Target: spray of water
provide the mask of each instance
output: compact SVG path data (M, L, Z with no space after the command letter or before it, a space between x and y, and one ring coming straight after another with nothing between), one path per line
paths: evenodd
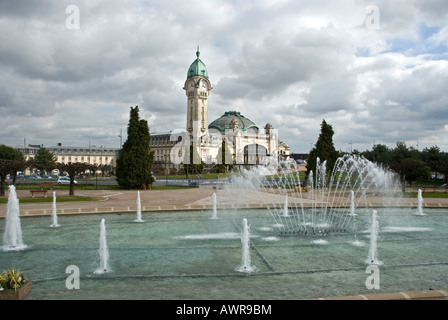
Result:
M345 232L355 218L355 208L369 207L367 196L373 195L395 201L390 197L381 197L386 194L395 194L400 188L399 179L394 173L362 157L354 155L347 155L337 160L331 173L326 171L326 161L321 162L317 157L315 172L310 171L306 180L302 181L295 163L291 162L272 172L265 172L267 168L255 167L248 170L241 170L240 174L234 178L227 189L234 190L235 207L242 200L242 207L248 199L254 199L258 192L260 200L268 210L274 220L272 224L281 235L291 235L324 236L330 233L336 233Z
M420 188L418 191L418 200L417 213L415 214L420 215L426 215L423 211L423 200L422 191Z
M3 245L2 250L7 251L17 251L25 249L27 246L23 242L22 235L22 231L20 219L20 214L19 201L17 197L16 190L14 185L9 185L9 193L7 205L7 211L5 223L5 229L3 237Z
M366 263L376 265L380 265L383 263L382 262L378 260L378 254L377 245L379 229L379 225L377 217L377 211L373 210L371 219L370 240L370 244L368 256Z
M99 245L99 249L98 251L100 263L99 268L94 272L98 274L106 273L111 271L109 268L109 252L106 239L106 234L105 219L102 219L100 223L100 232Z
M213 193L212 198L212 217L209 219L218 219L217 214L217 202L216 193Z
M242 261L240 266L235 269L236 271L240 272L249 273L257 271L257 267L251 266L250 245L250 228L247 222L247 218L243 218L243 229L241 238L242 246Z
M59 227L57 214L56 197L56 192L53 192L53 196L52 211L52 224L49 226L54 227Z
M145 222L142 220L141 203L140 193L138 190L137 192L137 210L136 214L137 216L135 222Z

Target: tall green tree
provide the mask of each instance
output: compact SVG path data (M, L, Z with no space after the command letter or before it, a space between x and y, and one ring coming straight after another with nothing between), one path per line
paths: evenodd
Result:
M56 156L50 151L44 148L40 148L37 153L34 159L29 160L30 167L36 168L36 169L40 170L41 173L46 172L46 173L56 168Z
M416 159L412 156L414 155L413 149L408 148L404 141L398 141L395 148L391 149L390 152L389 167L393 170L399 175L402 180L406 179L408 182L412 178L405 176L410 172L410 168L413 168ZM411 175L414 176L414 174Z
M430 167L426 165L426 163L421 160L413 158L407 158L402 160L400 164L400 172L403 178L410 184L411 184L418 179L429 179L430 177L431 171Z
M428 165L435 174L436 178L438 176L437 175L443 171L444 163L444 154L439 150L441 149L437 146L433 146L429 148L424 148L422 152L421 153L421 157L424 162Z
M371 151L367 151L367 150L361 153L362 156L371 161L380 164L384 164L382 165L387 166L390 164L391 160L391 152L389 148L386 145L382 144L378 144L374 145Z
M189 164L184 164L184 168L187 173L188 171L188 174L199 174L203 173L204 163L197 149L199 148L193 146L192 142L190 145L190 150L189 155L190 159L189 160ZM197 163L199 159L200 159L200 163Z
M131 106L129 122L127 130L127 139L124 144L117 159L116 176L117 183L122 187L127 189L134 188L138 188L153 182L153 178L151 172L153 160L153 153L150 149L150 138L148 122L144 119L140 119L138 105L134 108Z
M445 177L445 182L448 182L448 153L442 153L441 162L439 169L441 174L442 173Z
M22 171L26 169L27 165L23 155L20 151L8 146L2 144L0 147L0 196L5 196L5 188L6 178L9 173L13 178L13 185L16 179L17 171Z
M70 162L68 163L58 163L57 162L56 167L60 172L64 172L67 173L70 179L70 182L69 195L73 196L75 188L74 189L75 183L75 176L85 172L86 170L90 169L90 165L87 163L74 163Z
M218 152L217 159L218 160L219 159L221 163L217 165L217 172L220 173L227 173L228 169L231 170L233 169L233 163L230 149L228 145L225 140L224 138L221 145L221 147Z
M314 147L310 152L307 162L307 177L311 171L316 172L316 162L318 157L322 163L326 160L326 169L328 173L332 170L336 161L340 154L336 150L333 143L333 138L334 132L332 126L328 124L324 119L321 124L321 131L317 141Z

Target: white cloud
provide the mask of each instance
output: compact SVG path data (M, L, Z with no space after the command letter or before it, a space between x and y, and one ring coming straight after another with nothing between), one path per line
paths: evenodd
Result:
M201 58L207 65L213 88L209 101L209 122L231 109L239 111L262 127L268 122L280 131L281 139L288 143L294 152L307 152L317 139L323 118L334 127L336 148L346 151L349 146L361 150L371 148L372 142L394 145L398 141L407 141L409 145L418 142L420 147L436 145L448 152L446 135L448 70L446 51L448 44L446 1L376 1L375 5L380 9L380 30L367 30L364 24L369 1L350 0L332 1L220 1L72 1L80 10L80 30L65 29L65 1L45 0L38 6L32 1L0 1L0 84L0 137L1 143L22 144L25 137L28 143L51 145L61 142L66 145L73 144L119 145L118 131L126 129L130 106L140 105L142 117L148 119L151 131L164 132L185 127L186 97L182 89L188 68L195 58L196 45L200 44ZM422 38L422 26L433 28L428 38Z

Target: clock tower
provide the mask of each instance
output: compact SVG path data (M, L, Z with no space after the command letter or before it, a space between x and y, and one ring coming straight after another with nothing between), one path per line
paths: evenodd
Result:
M199 142L201 136L207 135L208 123L208 98L211 88L212 90L211 84L208 78L208 72L206 66L199 57L200 55L199 46L196 53L197 58L190 66L187 73L187 78L183 88L186 92L187 98L187 115L186 128L194 142Z

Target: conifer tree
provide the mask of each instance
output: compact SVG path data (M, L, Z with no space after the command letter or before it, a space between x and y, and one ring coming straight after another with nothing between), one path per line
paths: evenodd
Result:
M37 169L41 171L41 174L46 173L56 168L56 156L50 151L44 148L40 148L34 158L29 160L29 162L30 166Z
M318 157L321 162L327 161L326 166L326 172L329 173L333 168L336 161L339 156L339 154L334 147L333 140L334 131L331 125L327 124L325 120L323 120L321 126L321 132L316 143L314 147L310 152L307 162L307 177L311 171L316 172L316 161Z
M221 147L218 152L217 159L218 160L219 159L221 163L217 165L217 172L220 173L226 173L228 167L230 171L231 170L233 169L233 163L232 158L229 147L228 146L225 140L223 139L221 146Z
M139 109L137 105L135 108L131 107L130 116L127 132L127 139L124 144L117 159L116 176L117 183L122 187L127 189L134 188L139 188L144 185L151 184L153 180L151 173L153 158L153 153L150 149L150 138L148 122L145 120L139 118Z
M199 154L198 149L196 146L195 148L192 142L190 145L189 159L189 163L188 165L184 164L184 168L188 174L199 174L203 173L204 163Z

